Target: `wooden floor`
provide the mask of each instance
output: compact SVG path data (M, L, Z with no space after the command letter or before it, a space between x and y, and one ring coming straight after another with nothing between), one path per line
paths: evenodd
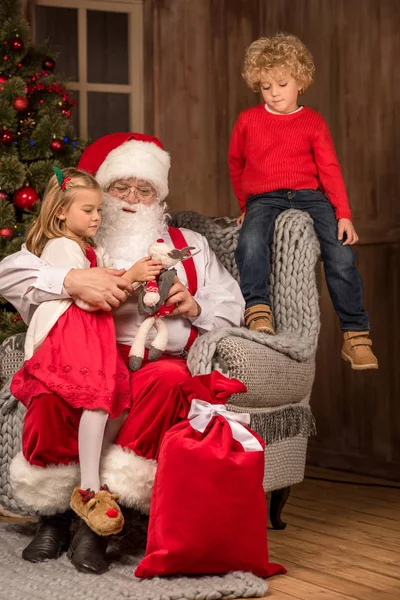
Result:
M288 574L270 579L270 590L267 597L276 600L338 600L342 599L377 600L400 600L400 485L378 480L335 472L309 468L306 475L313 477L395 485L398 489L324 482L306 478L302 484L294 487L284 511L284 519L288 524L284 531L269 531L270 560L286 565Z
M275 577L270 580L270 589L267 597L276 600L346 600L350 599L365 600L400 600L400 485L336 472L309 468L306 476L312 477L394 485L397 489L327 482L308 478L301 484L294 487L284 511L284 520L289 524L284 531L269 531L270 560L286 565L288 575Z

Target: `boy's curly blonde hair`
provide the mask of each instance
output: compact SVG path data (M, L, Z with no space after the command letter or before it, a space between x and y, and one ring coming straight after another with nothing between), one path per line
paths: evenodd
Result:
M301 93L304 93L306 89L310 86L313 80L315 69L312 55L298 37L290 34L278 33L274 37L268 38L261 38L255 41L246 49L243 76L248 86L255 92L259 91L262 72L279 71L284 71L289 73L297 82L301 87Z

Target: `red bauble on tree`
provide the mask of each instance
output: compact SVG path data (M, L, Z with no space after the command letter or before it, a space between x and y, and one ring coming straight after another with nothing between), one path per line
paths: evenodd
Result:
M0 74L0 91L2 91L4 90L4 86L8 80L8 78L5 74L1 73Z
M36 201L40 198L36 190L32 187L28 186L24 186L15 192L13 197L15 205L19 208L23 210L31 210Z
M24 96L17 96L13 101L13 108L19 112L21 112L26 111L29 105L29 103L26 97Z
M46 57L42 62L42 68L46 71L53 71L55 67L55 61L50 57Z
M12 51L17 52L22 52L24 48L24 43L20 37L16 36L9 42L9 46Z
M14 232L12 228L3 228L1 229L0 230L0 237L7 240L12 238Z
M57 154L58 153L63 149L64 143L62 140L56 138L56 139L53 140L50 145L50 149L53 153Z
M4 130L0 131L0 140L4 145L9 146L11 145L13 141L13 137L12 132L11 132L7 129L2 129Z

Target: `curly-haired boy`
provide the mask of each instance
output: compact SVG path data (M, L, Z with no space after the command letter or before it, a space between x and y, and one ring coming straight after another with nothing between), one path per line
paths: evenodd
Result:
M297 36L280 34L270 38L262 38L252 43L246 50L244 77L250 88L262 94L264 103L241 112L234 126L229 147L229 163L231 180L243 214L238 219L238 225L242 224L236 254L242 290L246 303L245 321L248 328L274 335L269 293L270 261L269 247L273 239L275 220L282 211L293 208L308 212L312 218L321 249L328 289L344 335L342 357L350 363L353 369L371 369L379 367L371 348L368 316L362 305L362 284L351 245L359 241L351 219L351 212L340 167L329 130L322 116L310 108L298 105L298 98L312 83L315 68L311 54Z

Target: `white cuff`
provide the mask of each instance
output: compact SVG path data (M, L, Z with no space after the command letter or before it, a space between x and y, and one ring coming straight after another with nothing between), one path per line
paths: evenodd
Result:
M64 280L67 274L72 269L69 267L52 267L48 265L44 265L41 269L35 283L31 286L40 290L48 292L56 295L60 298L68 298L70 297L64 287Z
M214 316L213 303L209 300L199 300L195 298L196 302L198 303L201 309L200 313L197 317L189 319L192 324L198 328L207 331L212 327Z

